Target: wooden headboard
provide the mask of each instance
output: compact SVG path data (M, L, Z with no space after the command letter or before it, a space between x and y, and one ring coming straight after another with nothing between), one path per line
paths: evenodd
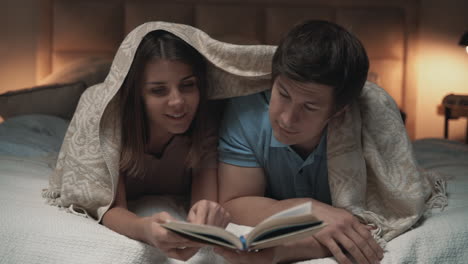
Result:
M343 26L358 36L366 48L370 59L370 78L387 90L401 108L408 114L407 126L410 136L413 130L415 97L410 88L413 82L414 46L417 30L418 0L385 0L381 1L367 0L187 0L79 0L41 0L41 21L37 59L37 79L39 80L58 70L67 63L80 58L93 57L112 58L125 35L143 22L160 20L188 24L200 28L216 39L239 44L276 44L282 35L297 22L307 19L322 19L334 22Z

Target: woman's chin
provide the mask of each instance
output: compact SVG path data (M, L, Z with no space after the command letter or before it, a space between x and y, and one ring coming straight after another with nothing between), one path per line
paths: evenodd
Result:
M184 134L188 129L190 125L189 123L188 125L178 126L171 127L168 131L173 134Z

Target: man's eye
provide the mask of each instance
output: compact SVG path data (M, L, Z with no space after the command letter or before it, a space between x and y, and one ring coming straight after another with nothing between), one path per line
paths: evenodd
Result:
M312 112L317 110L317 109L307 105L304 105L304 108L308 111Z
M280 96L281 96L285 98L289 98L290 97L286 94L282 92L279 92Z

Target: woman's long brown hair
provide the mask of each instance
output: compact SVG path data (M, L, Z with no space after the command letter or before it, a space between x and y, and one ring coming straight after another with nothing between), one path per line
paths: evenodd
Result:
M199 90L200 98L198 108L194 118L189 128L184 134L190 137L190 149L186 161L186 166L193 168L197 166L204 154L203 144L204 132L208 129L208 116L206 94L206 65L204 57L196 51L193 47L174 35L165 31L158 30L148 33L140 43L129 71L123 84L119 92L120 97L121 127L122 135L120 165L120 172L127 177L140 177L145 174L145 170L144 159L145 149L148 139L148 121L144 106L142 95L142 80L145 67L148 62L155 59L164 59L178 61L190 65L198 81L197 85Z

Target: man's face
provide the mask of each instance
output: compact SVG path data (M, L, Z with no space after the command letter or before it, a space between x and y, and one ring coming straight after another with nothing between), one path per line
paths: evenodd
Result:
M271 98L269 106L269 116L275 138L284 144L292 145L302 150L310 152L314 149L319 142L322 132L333 112L334 106L333 87L315 83L303 83L292 80L284 76L280 75L275 80L273 85Z

